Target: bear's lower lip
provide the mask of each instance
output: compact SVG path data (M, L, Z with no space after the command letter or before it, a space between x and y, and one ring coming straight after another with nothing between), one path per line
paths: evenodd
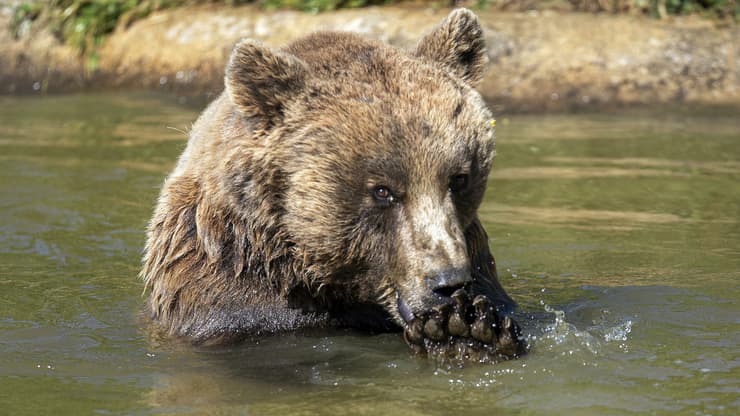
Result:
M414 319L415 317L411 309L404 301L399 293L397 291L396 295L397 299L397 307L399 314L406 323L408 323Z

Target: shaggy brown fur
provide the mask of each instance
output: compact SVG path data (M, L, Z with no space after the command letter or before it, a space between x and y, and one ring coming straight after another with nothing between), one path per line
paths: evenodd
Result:
M194 126L177 167L166 180L150 225L141 275L150 291L150 314L169 334L188 337L195 342L219 343L247 336L306 327L335 325L381 330L399 329L405 325L402 306L415 314L448 301L453 290L464 286L474 294L484 294L501 306L514 306L498 282L486 235L476 216L494 154L491 115L473 85L482 77L486 51L482 32L474 13L461 9L452 12L436 29L422 39L411 54L349 33L317 33L277 50L247 39L236 46L226 69L225 92L206 109Z

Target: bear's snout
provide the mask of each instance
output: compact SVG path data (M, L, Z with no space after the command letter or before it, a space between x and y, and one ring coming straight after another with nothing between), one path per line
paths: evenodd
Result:
M405 298L400 291L396 291L396 306L398 314L407 324L425 311L431 310L432 308L450 306L454 304L453 294L460 289L468 289L473 281L472 276L468 267L448 267L427 274L423 280L423 288L411 293L409 297Z
M429 274L425 279L430 290L436 295L443 298L446 302L452 295L456 290L464 288L472 279L470 272L467 268L449 268Z

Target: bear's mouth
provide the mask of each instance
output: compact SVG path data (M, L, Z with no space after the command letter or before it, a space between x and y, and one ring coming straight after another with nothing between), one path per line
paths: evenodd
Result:
M404 301L400 293L396 292L397 304L397 309L400 316L403 320L407 323L411 322L415 317L415 316L408 304Z
M404 298L399 291L396 291L396 307L398 314L403 321L407 324L424 314L424 311L430 311L433 307L447 304L451 304L451 298L447 297L435 296L427 300L429 303L424 310L423 306L420 312L417 308L418 315L414 311Z

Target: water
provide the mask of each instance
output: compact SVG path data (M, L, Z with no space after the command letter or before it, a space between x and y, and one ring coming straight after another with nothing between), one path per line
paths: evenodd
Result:
M369 335L348 331L285 335L227 349L200 350L147 336L142 316L142 284L136 279L145 228L161 183L185 144L185 133L199 111L154 96L100 96L0 99L0 414L160 414L164 413L227 414L569 414L740 414L740 125L736 110L704 109L588 115L499 117L498 156L481 214L499 262L503 283L522 307L520 319L533 347L525 359L493 365L443 369L428 361L412 357L398 334Z

